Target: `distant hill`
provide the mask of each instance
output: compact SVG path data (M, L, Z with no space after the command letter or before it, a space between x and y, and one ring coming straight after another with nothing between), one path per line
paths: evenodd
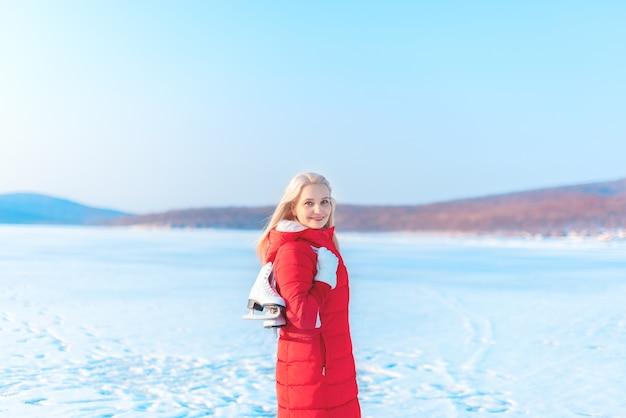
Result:
M552 188L467 199L418 206L342 207L337 222L352 230L396 231L401 230L415 231L487 233L537 233L545 235L561 235L573 233L593 234L626 229L626 178L618 181Z
M341 204L337 206L336 220L341 231L397 231L487 233L512 234L527 233L549 235L561 235L574 233L593 234L626 229L626 179L616 181L550 188L423 205L403 206L369 206ZM163 213L119 218L109 222L115 225L144 225L168 227L261 229L272 212L273 207L223 207L172 211Z
M160 213L121 217L111 221L107 224L121 226L142 225L162 227L183 228L212 228L235 229L258 229L262 228L266 220L272 213L274 207L220 207L218 208L207 208L197 209L175 210Z
M83 225L97 225L124 216L129 216L129 213L86 206L69 200L33 193L0 194L0 224L50 224Z

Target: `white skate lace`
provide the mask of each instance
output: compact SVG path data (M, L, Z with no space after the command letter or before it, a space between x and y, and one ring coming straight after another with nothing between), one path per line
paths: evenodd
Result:
M271 278L268 278L268 279L264 281L264 286L266 291L270 293L272 296L276 296L280 297L280 296L274 287L270 282Z

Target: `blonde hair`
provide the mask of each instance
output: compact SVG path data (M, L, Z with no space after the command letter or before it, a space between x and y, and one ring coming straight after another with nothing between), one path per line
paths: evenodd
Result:
M286 188L281 200L263 231L260 238L257 243L256 250L258 257L263 264L266 260L266 252L269 245L269 234L277 225L282 220L295 220L292 210L293 205L297 202L304 186L319 184L325 185L331 193L330 183L324 176L315 173L307 172L296 175L290 182ZM323 228L326 228L334 226L335 201L331 196L330 200L331 206L331 211L327 221ZM338 247L336 237L333 237L334 242Z

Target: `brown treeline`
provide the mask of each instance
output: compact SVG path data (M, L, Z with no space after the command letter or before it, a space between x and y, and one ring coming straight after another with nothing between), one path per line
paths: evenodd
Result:
M554 235L582 234L593 235L626 230L626 178L618 181L572 186L568 186L422 205L402 206L372 206L339 204L336 213L338 229L344 231L379 232L394 231L461 233L531 234ZM210 228L261 229L272 212L273 207L222 207L170 211L162 213L123 217L113 221L113 225L137 225L179 228Z

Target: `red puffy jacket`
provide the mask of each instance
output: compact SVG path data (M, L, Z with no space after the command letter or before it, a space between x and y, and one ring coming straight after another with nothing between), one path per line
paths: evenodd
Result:
M267 261L274 262L274 274L279 292L286 302L287 325L280 330L276 371L278 410L278 418L320 417L329 418L359 418L361 414L357 394L356 373L348 320L349 287L347 270L333 240L334 228L318 229L306 229L295 232L283 232L276 230L270 231ZM312 247L325 247L339 258L336 287L332 290L327 283L315 281L317 257Z

